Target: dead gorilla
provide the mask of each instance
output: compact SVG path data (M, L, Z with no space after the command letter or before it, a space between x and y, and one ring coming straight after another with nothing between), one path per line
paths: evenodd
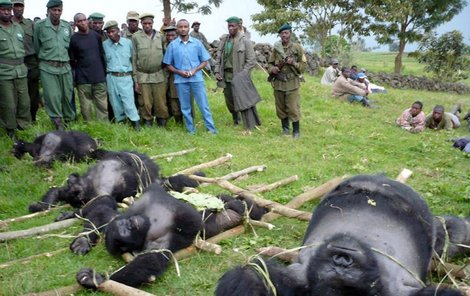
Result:
M107 195L113 197L117 202L121 202L124 198L135 195L154 182L163 182L166 180L161 178L159 168L148 156L135 152L117 152L102 150L97 150L92 154L93 158L101 160L91 167L84 175L80 176L76 173L71 174L68 179L67 184L61 187L51 188L43 197L40 203L34 203L29 206L29 212L35 212L48 209L52 205L62 202L68 203L77 208L81 207L97 196ZM168 186L183 187L197 187L197 182L190 180L187 176L178 175L168 178L169 182L165 182ZM67 217L61 217L62 220Z
M381 176L371 176L359 175L343 182L328 194L315 209L303 242L304 247L299 254L298 261L286 267L267 260L270 279L277 291L277 295L287 295L342 296L348 295L375 296L462 295L459 291L428 286L424 284L433 252L435 233L432 216L425 202L409 187ZM217 286L216 295L275 295L265 283L265 279L251 266L239 266L223 275ZM254 264L263 266L257 259Z
M13 148L13 153L16 158L21 159L24 154L29 153L33 158L36 165L50 167L55 159L65 161L71 159L78 162L83 160L97 149L97 142L87 134L79 131L54 131L42 135L38 137L31 143L20 140L14 143Z
M152 184L145 191L141 198L124 213L117 216L107 226L105 232L105 241L107 250L113 255L119 255L126 252L143 252L123 268L111 275L110 279L132 286L138 286L143 283L149 283L151 279L160 275L165 271L171 258L167 251L175 252L191 245L200 231L206 231L206 238L240 224L245 208L242 201L224 196L225 212L212 212L209 219L203 219L203 213L197 211L190 205L169 195L159 184ZM88 288L96 288L95 284L99 285L104 281L103 277L94 273L92 269L84 268L77 273L77 281L82 285ZM102 217L113 211L113 207L105 199L103 203L97 204L89 209L102 207L94 212L85 213L87 218L97 227L104 224ZM266 212L247 200L247 207L252 209L253 219ZM71 246L72 250L79 253L83 241L79 237Z

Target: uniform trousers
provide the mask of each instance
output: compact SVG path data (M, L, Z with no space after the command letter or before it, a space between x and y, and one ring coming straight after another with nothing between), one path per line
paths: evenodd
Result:
M1 96L0 103L0 122L3 127L8 130L13 130L18 127L25 129L31 124L30 102L27 85L27 77L23 78L19 78L10 80L0 80L0 92Z
M138 97L139 111L141 117L145 120L153 120L153 116L160 119L168 119L169 115L168 106L166 98L166 91L167 87L165 81L160 83L139 83L139 88L141 93Z
M293 89L295 90L286 91L274 90L276 110L277 117L281 120L287 118L292 122L296 122L300 120L300 100L299 89Z
M50 118L63 118L67 122L75 120L75 113L73 110L71 100L72 100L73 82L72 73L68 72L64 74L52 74L40 69L40 76L42 85L46 111Z
M108 108L107 87L105 82L100 83L88 84L81 84L77 85L77 89L80 105L80 110L83 117L85 121L89 121L93 119L93 106L95 107L96 119L102 121L108 120Z

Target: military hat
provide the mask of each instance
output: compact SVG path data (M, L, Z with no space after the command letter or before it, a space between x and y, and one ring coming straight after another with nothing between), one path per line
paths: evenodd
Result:
M62 6L63 4L64 3L60 0L49 0L46 5L47 8L57 7L58 6Z
M109 20L111 21L107 21L103 27L103 30L108 30L115 27L118 28L119 28L119 26L118 22L114 20Z
M284 24L278 29L278 33L280 33L285 30L292 30L292 26L290 24L286 23Z
M139 18L139 13L135 11L129 11L127 14L127 15L126 19L129 20L137 20L138 22Z
M144 13L140 15L139 18L141 20L146 19L144 18L149 18L154 19L155 16L153 14L149 13Z
M194 21L191 26L192 29L196 24L202 24L198 21Z
M339 64L339 61L337 59L333 58L332 60L331 58L331 63L332 65L337 64Z
M12 7L12 2L9 0L0 0L0 7Z
M174 26L170 25L163 28L164 33L165 32L172 31L174 31L178 29Z
M24 5L24 3L25 5L24 0L13 0L10 2L14 5L15 4L20 4Z
M226 22L231 23L235 23L239 24L241 23L241 19L240 18L236 16L231 16L233 17L229 17L226 21Z
M99 21L103 21L103 20L105 17L105 15L101 13L97 12L95 12L91 14L90 13L89 18L92 20Z

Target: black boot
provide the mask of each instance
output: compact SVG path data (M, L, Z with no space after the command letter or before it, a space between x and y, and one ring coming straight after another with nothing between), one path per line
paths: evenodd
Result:
M299 129L300 129L299 121L295 122L292 123L293 129L293 137L294 139L298 139L300 137L300 133Z
M182 124L183 122L183 117L179 115L177 117L175 114L174 119L175 117L175 122L178 124Z
M146 127L150 128L152 125L152 120L145 120L145 127Z
M289 135L289 118L285 118L281 120L282 130L282 134L285 135Z
M238 125L239 123L239 114L238 112L234 112L233 114L232 112L232 116L234 125Z
M369 100L364 97L362 101L363 106L368 108L372 108L371 107Z
M465 116L462 118L465 120L470 120L470 108L469 110Z
M52 121L56 129L56 130L63 131L65 130L64 126L62 122L62 119L59 117L55 117L50 119L52 120Z
M161 118L157 118L157 123L158 127L165 127L166 125L166 121L167 123L166 119Z
M135 131L139 132L140 130L140 121L138 120L136 121L131 122L133 123L133 128L134 126Z

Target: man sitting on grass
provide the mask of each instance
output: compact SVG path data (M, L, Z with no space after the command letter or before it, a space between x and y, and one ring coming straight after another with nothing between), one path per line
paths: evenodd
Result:
M369 93L365 84L362 86L354 85L349 78L351 72L349 68L343 67L341 71L342 75L339 76L334 83L332 88L333 92L333 96L338 97L343 100L347 99L350 102L354 102L354 101L362 103L366 107L371 107L367 98L366 98Z
M425 126L425 120L426 120L424 112L422 110L423 105L421 101L417 101L412 104L411 108L405 110L401 115L396 121L396 124L402 128L412 133L418 133L423 131Z

